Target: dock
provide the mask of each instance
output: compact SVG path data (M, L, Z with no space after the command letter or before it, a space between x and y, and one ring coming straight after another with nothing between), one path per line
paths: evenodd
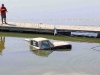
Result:
M7 22L9 23L7 24L0 25L0 31L11 31L26 32L30 32L45 33L49 33L53 34L54 32L55 27L58 33L59 32L66 32L64 33L69 32L89 32L98 33L96 34L100 35L100 27L91 26L85 25L72 25L74 26L70 25L56 25L44 24L40 24L26 23L11 22Z

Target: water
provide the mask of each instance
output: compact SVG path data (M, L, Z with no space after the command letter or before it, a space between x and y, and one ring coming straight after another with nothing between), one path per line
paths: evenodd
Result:
M12 37L2 37L1 41L0 42L0 52L1 56L0 57L0 75L100 75L100 45L99 43L95 43L79 42L75 42L67 41L67 42L72 44L72 48L71 50L67 50L63 51L62 50L58 51L53 51L49 50L45 51L44 50L38 51L32 51L30 47L29 43L24 40L26 38Z
M100 11L98 10L100 6L100 2L99 0L93 1L87 0L89 1L85 0L86 1L78 0L58 0L60 1L56 0L55 1L53 0L41 0L43 1L39 0L8 0L10 1L4 0L0 0L0 3L4 3L8 10L7 17L7 22L23 22L36 23L40 24L39 23L47 24L60 25L85 25L100 26Z

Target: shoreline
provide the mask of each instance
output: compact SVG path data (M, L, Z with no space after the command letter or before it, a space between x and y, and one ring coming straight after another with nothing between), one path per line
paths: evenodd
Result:
M18 32L0 32L0 36L4 36L7 37L5 36L12 37L18 37L31 38L40 37L44 37L50 39L58 40L67 41L79 42L83 42L94 43L100 43L100 38L96 38L84 37L68 36L65 36L61 35L63 36L56 35L56 36L48 34L44 34L32 33L24 33L20 32L22 33Z

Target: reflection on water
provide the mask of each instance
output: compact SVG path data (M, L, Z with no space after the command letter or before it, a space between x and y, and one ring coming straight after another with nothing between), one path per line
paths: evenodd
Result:
M37 50L33 51L30 46L29 43L24 40L26 38L13 37L2 37L2 40L0 37L0 51L1 49L3 50L3 54L0 58L0 75L100 75L100 44L98 43L93 43L79 42L75 42L67 41L67 42L72 44L73 48L71 50L67 50L65 49L53 51L54 50ZM6 40L4 39L6 38ZM2 41L2 45L1 43ZM2 51L1 52L2 54Z
M63 49L59 50L61 49L57 50L33 50L33 48L34 47L30 46L30 51L34 54L38 56L47 57L54 51L60 51L58 52L67 51L71 51L71 49Z
M31 50L31 52L38 56L48 57L53 51L49 50Z
M0 36L0 55L2 55L2 52L5 47L4 45L5 43L5 37Z

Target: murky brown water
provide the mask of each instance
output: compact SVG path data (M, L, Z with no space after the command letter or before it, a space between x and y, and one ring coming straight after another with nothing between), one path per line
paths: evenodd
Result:
M100 44L96 43L92 43L78 42L68 42L72 44L73 48L71 50L67 50L63 51L62 50L58 51L49 51L51 50L43 51L45 50L39 51L31 51L30 48L29 43L23 40L26 38L10 37L0 37L0 70L0 75L100 75Z

